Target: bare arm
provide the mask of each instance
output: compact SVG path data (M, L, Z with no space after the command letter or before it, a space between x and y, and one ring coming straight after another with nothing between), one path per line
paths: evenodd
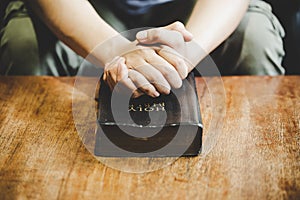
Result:
M118 34L119 33L110 26L99 16L90 3L86 0L59 0L55 1L51 0L26 0L35 12L56 35L58 38L69 46L77 53L83 57L86 57L98 45L102 43L106 40ZM111 48L107 48L106 51L97 53L96 58L103 64L111 60L112 50L114 45L126 45L130 42L124 38L120 41L110 44Z
M191 16L186 26L189 31L194 35L194 39L207 54L213 50L225 40L235 29L238 25L244 15L249 4L249 0L198 0L194 8Z
M188 31L192 33L194 37L193 42L184 42L177 34L164 30L158 31L154 29L147 31L147 38L142 40L137 36L138 41L146 44L161 43L171 47L166 51L162 52L161 56L168 60L167 57L178 60L180 56L174 57L175 53L171 53L173 49L185 58L189 60L189 64L180 66L180 71L185 71L183 68L187 68L186 71L191 71L201 60L219 45L235 30L242 18L249 4L249 0L198 0L194 8L186 27Z
M102 19L87 0L24 0L31 6L35 12L56 35L62 41L77 53L83 57L92 54L88 60L103 66L112 61L117 56L124 56L127 60L118 59L117 64L110 68L106 67L104 76L105 80L110 80L112 88L118 82L124 79L124 84L133 91L142 87L142 91L153 96L158 96L158 92L165 93L169 93L171 87L179 88L182 83L180 76L171 64L158 55L152 48L142 48L137 46L137 42L131 42L122 36ZM179 30L182 37L187 41L191 40L191 35L184 29ZM176 30L176 26L170 25L163 28L169 30ZM101 44L101 49L96 47ZM110 39L114 36L117 36L113 39ZM121 67L117 67L119 64ZM152 84L156 87L151 86Z

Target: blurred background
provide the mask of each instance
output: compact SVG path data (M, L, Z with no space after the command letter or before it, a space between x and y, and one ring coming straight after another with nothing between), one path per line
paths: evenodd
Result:
M264 0L272 5L273 11L277 16L282 24L285 30L286 34L284 41L284 45L286 53L283 63L283 65L286 69L286 75L300 74L300 0Z
M287 75L300 75L300 0L264 0L272 5L273 11L276 15L283 26L286 34L284 40L284 46L286 54L283 61L283 66L285 67ZM0 0L0 19L2 19L4 15L4 11L9 1L10 0ZM2 27L2 23L0 20L0 28ZM188 10L193 8L187 8ZM47 42L49 40L43 40ZM172 12L175 13L179 12Z

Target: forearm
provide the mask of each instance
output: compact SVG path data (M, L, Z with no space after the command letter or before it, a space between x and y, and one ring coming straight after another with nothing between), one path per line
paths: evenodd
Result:
M110 38L118 35L118 32L106 23L97 13L87 0L59 0L55 1L49 0L26 0L37 14L57 36L61 40L73 49L77 53L83 57L85 57L93 51L95 47ZM122 46L122 42L126 43L128 42L124 37L121 41L116 41L110 44L110 48L106 48L102 51L97 50L93 53L97 60L102 64L111 59L113 48L116 44Z
M191 16L187 24L187 29L194 35L194 39L206 54L208 54L224 41L235 29L238 25L242 18L249 4L249 0L198 0L195 6ZM203 58L206 55L202 55Z

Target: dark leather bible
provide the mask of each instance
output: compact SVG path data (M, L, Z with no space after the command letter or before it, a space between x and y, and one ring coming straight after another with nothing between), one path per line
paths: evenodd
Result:
M98 124L96 136L96 140L94 152L96 156L111 157L162 157L185 156L195 156L200 153L202 141L202 123L201 119L197 93L193 74L191 74L184 80L181 89L172 90L169 95L162 95L157 98L154 98L144 95L138 98L126 98L123 94L117 93L112 93L107 85L103 80L101 81L98 106Z

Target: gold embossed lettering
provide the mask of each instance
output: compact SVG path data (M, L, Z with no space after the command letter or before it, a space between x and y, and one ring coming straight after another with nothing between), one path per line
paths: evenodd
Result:
M163 102L159 102L161 103L154 103L151 105L150 103L142 104L144 105L138 104L140 105L135 105L133 104L129 105L129 109L127 110L130 112L134 112L138 111L139 112L144 112L142 111L146 112L159 111L165 111L165 103Z
M135 112L137 110L135 109L133 104L132 103L129 107L129 111L128 109L129 113L131 111Z
M138 111L142 112L143 110L143 109L142 105L138 105L137 108Z
M159 104L154 103L154 107L156 107L156 111L165 111L165 103L163 102L161 103L157 103Z
M151 107L149 103L147 104L145 104L145 108L143 109L147 112L151 112L155 110L154 109L152 105Z

